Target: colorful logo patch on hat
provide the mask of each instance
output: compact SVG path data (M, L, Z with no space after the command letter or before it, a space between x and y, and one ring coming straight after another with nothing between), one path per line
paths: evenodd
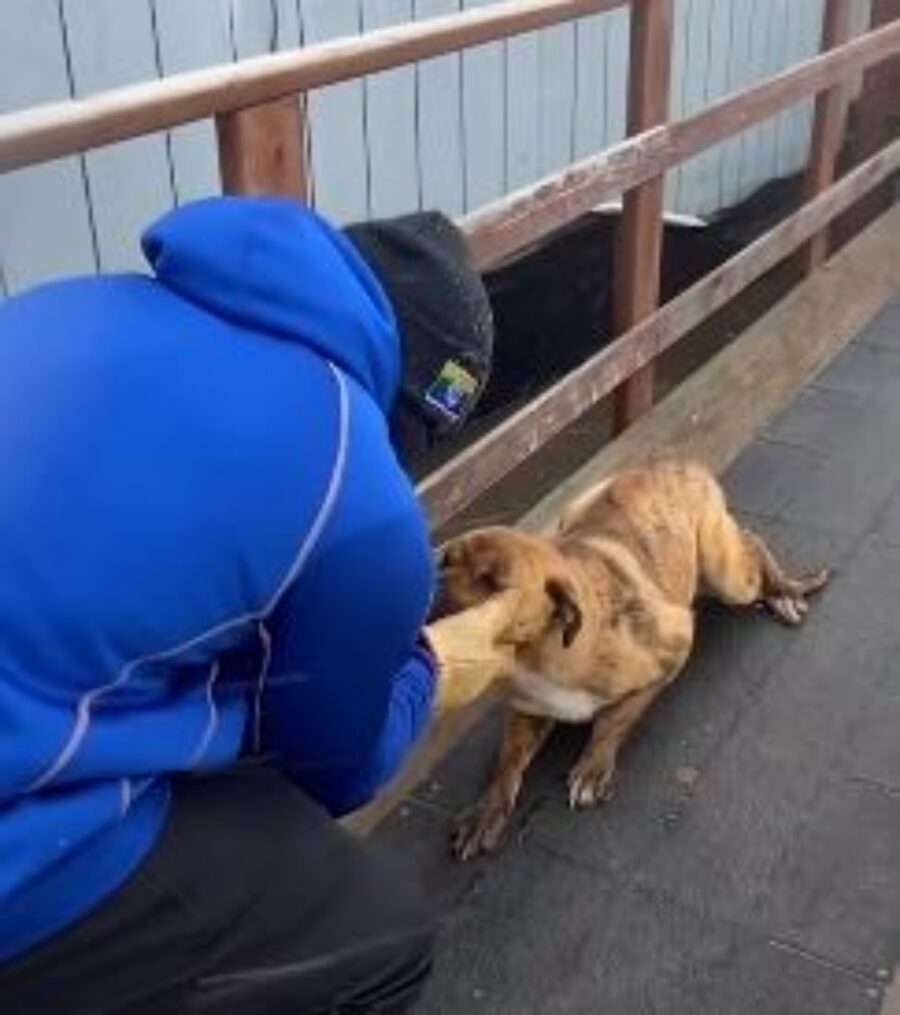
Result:
M447 360L434 381L425 393L425 401L455 422L459 421L467 412L471 406L478 389L477 379L455 361Z

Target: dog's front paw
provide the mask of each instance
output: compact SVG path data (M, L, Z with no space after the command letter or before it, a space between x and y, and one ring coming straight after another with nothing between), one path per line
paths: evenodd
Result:
M571 771L568 778L569 796L569 804L572 809L585 809L597 806L611 800L615 792L615 776L616 770L615 761L605 758L588 757L580 760Z
M491 798L481 802L458 819L451 839L452 850L457 859L465 861L496 852L501 844L509 825L513 807L507 801L496 798Z

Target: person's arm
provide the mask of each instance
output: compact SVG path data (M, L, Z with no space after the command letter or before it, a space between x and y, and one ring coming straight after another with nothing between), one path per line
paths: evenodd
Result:
M378 673L365 664L352 668L323 667L318 673L296 680L292 677L283 646L262 698L261 753L269 755L274 764L336 816L364 805L393 777L430 720L436 692L437 668L431 652L420 642L396 671Z
M317 552L270 619L271 659L260 702L260 751L333 813L343 813L364 804L394 774L429 719L436 687L436 664L420 635L432 592L433 568L428 530L410 486L378 431L369 428L355 435L339 505Z
M361 763L338 772L332 771L326 779L328 785L322 789L332 809L342 813L352 810L373 798L395 775L431 719L436 694L437 674L436 661L427 646L421 640L404 666L392 676L386 715L373 751Z

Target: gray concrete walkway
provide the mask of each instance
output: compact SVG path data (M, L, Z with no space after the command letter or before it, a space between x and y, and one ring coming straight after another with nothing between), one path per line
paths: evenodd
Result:
M900 300L885 310L745 453L725 479L734 503L789 562L801 567L826 562L836 568L835 580L800 632L786 631L756 614L735 615L712 607L702 617L696 652L686 676L657 707L622 760L617 798L601 811L573 815L565 806L564 774L581 740L574 732L561 735L532 770L520 829L499 859L460 866L447 857L449 816L477 795L496 743L497 720L484 723L380 833L422 870L446 917L435 976L418 1015L490 1013L557 1015L676 1013L680 1015L853 1015L879 1012L900 957Z

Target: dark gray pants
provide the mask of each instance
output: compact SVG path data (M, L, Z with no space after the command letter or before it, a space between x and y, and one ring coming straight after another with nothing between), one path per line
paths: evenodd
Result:
M309 1015L327 1013L400 1013L410 1009L430 969L433 923L412 882L414 873L372 844L357 841L280 776L264 769L244 769L203 779L185 779L176 786L172 812L165 832L148 860L117 894L67 932L0 970L0 1009L7 1015L33 1015L44 1011L70 1015L204 1012Z

